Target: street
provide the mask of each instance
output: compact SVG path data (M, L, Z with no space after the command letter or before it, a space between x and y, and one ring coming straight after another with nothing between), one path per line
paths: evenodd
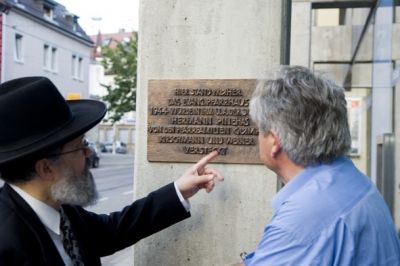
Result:
M127 155L112 154L102 153L100 160L100 167L92 170L96 183L99 194L99 199L96 205L86 208L88 210L97 213L107 213L120 210L124 207L132 202L133 196L133 155L125 154ZM102 265L107 266L119 265L124 266L133 265L133 251L131 247L129 247L110 256L102 258Z
M100 160L100 164L99 168L91 168L95 180L99 194L99 199L97 204L88 208L88 210L98 213L108 213L119 209L132 201L133 193L133 155L123 155L102 153Z

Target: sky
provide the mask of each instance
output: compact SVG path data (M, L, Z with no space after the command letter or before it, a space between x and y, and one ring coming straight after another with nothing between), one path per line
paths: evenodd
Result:
M103 33L114 33L123 28L126 31L138 31L138 18L139 0L114 0L110 1L104 0L54 0L57 2L65 6L68 11L78 16L79 18L78 22L88 35L96 35L99 29Z

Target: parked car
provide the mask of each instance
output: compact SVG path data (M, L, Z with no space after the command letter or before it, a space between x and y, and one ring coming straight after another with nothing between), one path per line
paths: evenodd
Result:
M88 146L91 150L91 154L88 158L89 162L90 162L90 166L93 168L98 168L99 166L100 161L100 157L95 143L89 141L89 146Z
M116 141L115 144L115 152L121 154L126 154L128 151L126 143L120 141ZM100 143L100 148L101 152L110 153L114 152L113 151L113 143L111 142L105 142L101 144Z
M116 146L115 144L116 149L116 153L122 154L126 154L128 150L127 151L127 146L124 142L116 141Z
M101 143L100 146L100 151L103 152L108 153L112 152L113 148L113 146L112 142L103 142L105 143Z

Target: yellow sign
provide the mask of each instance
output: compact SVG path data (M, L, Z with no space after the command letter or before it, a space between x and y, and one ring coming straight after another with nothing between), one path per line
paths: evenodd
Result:
M77 100L81 99L81 94L79 93L68 93L67 96L67 100Z

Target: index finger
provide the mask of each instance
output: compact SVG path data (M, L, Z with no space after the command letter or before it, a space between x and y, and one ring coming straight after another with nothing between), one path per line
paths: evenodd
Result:
M203 168L214 158L219 154L217 150L215 150L213 151L207 155L201 158L192 168L193 170L197 170Z

